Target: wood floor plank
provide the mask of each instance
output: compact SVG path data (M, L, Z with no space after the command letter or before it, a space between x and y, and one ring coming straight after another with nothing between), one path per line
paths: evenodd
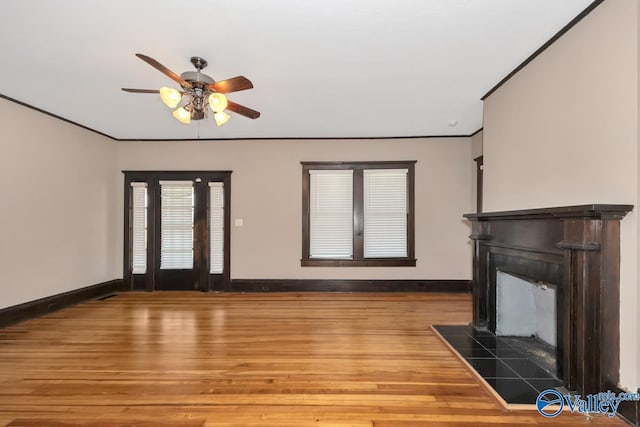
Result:
M130 293L102 301L94 300L0 330L0 425L51 427L184 427L263 426L388 427L516 425L623 425L619 420L596 417L592 421L576 414L564 413L553 419L545 419L535 411L508 411L499 406L429 328L430 324L463 323L471 321L471 298L465 294L346 293L212 294L189 292Z
M9 427L203 427L203 421L201 420L164 422L155 420L150 421L130 420L125 421L121 420L103 420L99 421L88 419L80 419L69 421L55 421L39 419L17 419L6 425Z

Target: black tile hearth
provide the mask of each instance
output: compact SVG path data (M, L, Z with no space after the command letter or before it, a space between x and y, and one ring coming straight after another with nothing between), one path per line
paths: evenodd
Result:
M489 331L476 329L471 325L435 325L434 327L458 354L465 359L470 366L509 404L535 404L538 394L544 390L562 386L562 382L542 367L531 361L526 353L513 347L511 338L497 337Z
M548 372L555 375L557 370L556 351L554 347L536 338L512 337L506 337L505 339L509 345L523 354L525 358L531 361Z
M527 358L525 354L515 349L502 346L504 347L488 350L496 357L502 359L508 359L506 358L515 359L522 359Z
M475 347L473 348L457 348L456 351L462 356L466 359L469 358L495 358L495 355L488 350L484 348L480 347Z
M473 337L466 335L451 335L446 337L448 342L456 348L467 349L477 348L482 349L486 348L476 341L475 341Z
M482 336L490 336L494 335L491 332L477 329L470 325L439 325L438 328L438 332L442 335L450 336L451 335L459 335Z
M526 381L531 385L539 392L549 389L554 389L563 386L563 382L558 379L527 379Z
M466 361L484 378L519 378L517 373L500 360L496 358L484 359L478 359L470 358Z
M512 348L512 346L505 340L499 337L493 336L477 336L473 338L485 347L489 349L508 348Z
M504 363L505 363L512 369L518 373L522 378L527 379L553 379L554 377L549 373L529 360L525 359L504 359Z
M485 378L488 384L506 401L513 404L529 404L536 401L539 392L534 388L521 379L503 378Z

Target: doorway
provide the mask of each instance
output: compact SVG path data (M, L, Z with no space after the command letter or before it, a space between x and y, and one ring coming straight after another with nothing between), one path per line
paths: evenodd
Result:
M230 282L230 209L230 171L124 171L125 177L124 189L125 199L124 273L125 282L131 290L179 290L228 291Z

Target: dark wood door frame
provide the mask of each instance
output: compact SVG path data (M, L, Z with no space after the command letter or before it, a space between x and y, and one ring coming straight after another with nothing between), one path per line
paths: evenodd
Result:
M159 180L190 180L197 184L194 188L196 198L208 202L196 205L194 216L195 239L205 239L201 244L194 244L201 249L194 252L194 264L202 266L195 273L196 277L194 289L202 291L230 291L230 236L231 216L230 212L231 192L231 171L123 171L125 176L124 183L124 229L123 276L126 288L133 290L154 290L155 275L159 254L159 243L152 238L147 246L147 262L146 275L132 274L131 257L131 201L132 193L130 189L132 182L145 182L147 186L148 206L157 206L160 202L158 196ZM210 265L208 215L209 209L208 182L224 182L224 247L223 274L209 274ZM154 236L159 225L158 209L149 209L147 213L147 227L149 236Z
M477 176L476 185L476 213L482 213L483 197L483 157L482 155L474 159L476 163L476 178Z

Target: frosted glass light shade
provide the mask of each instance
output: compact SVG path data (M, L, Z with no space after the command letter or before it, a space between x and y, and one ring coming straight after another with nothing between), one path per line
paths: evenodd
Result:
M228 107L228 103L227 99L225 95L221 93L216 92L209 95L209 103L211 108L215 113L219 113L224 111Z
M166 87L162 87L160 90L160 95L162 102L170 108L175 108L181 100L182 96L180 92L174 89Z
M184 124L190 124L191 118L191 113L183 108L182 107L177 109L172 113L175 118L179 121Z
M230 119L230 115L226 113L223 111L219 112L214 113L214 120L215 120L218 127L222 126L223 125Z

